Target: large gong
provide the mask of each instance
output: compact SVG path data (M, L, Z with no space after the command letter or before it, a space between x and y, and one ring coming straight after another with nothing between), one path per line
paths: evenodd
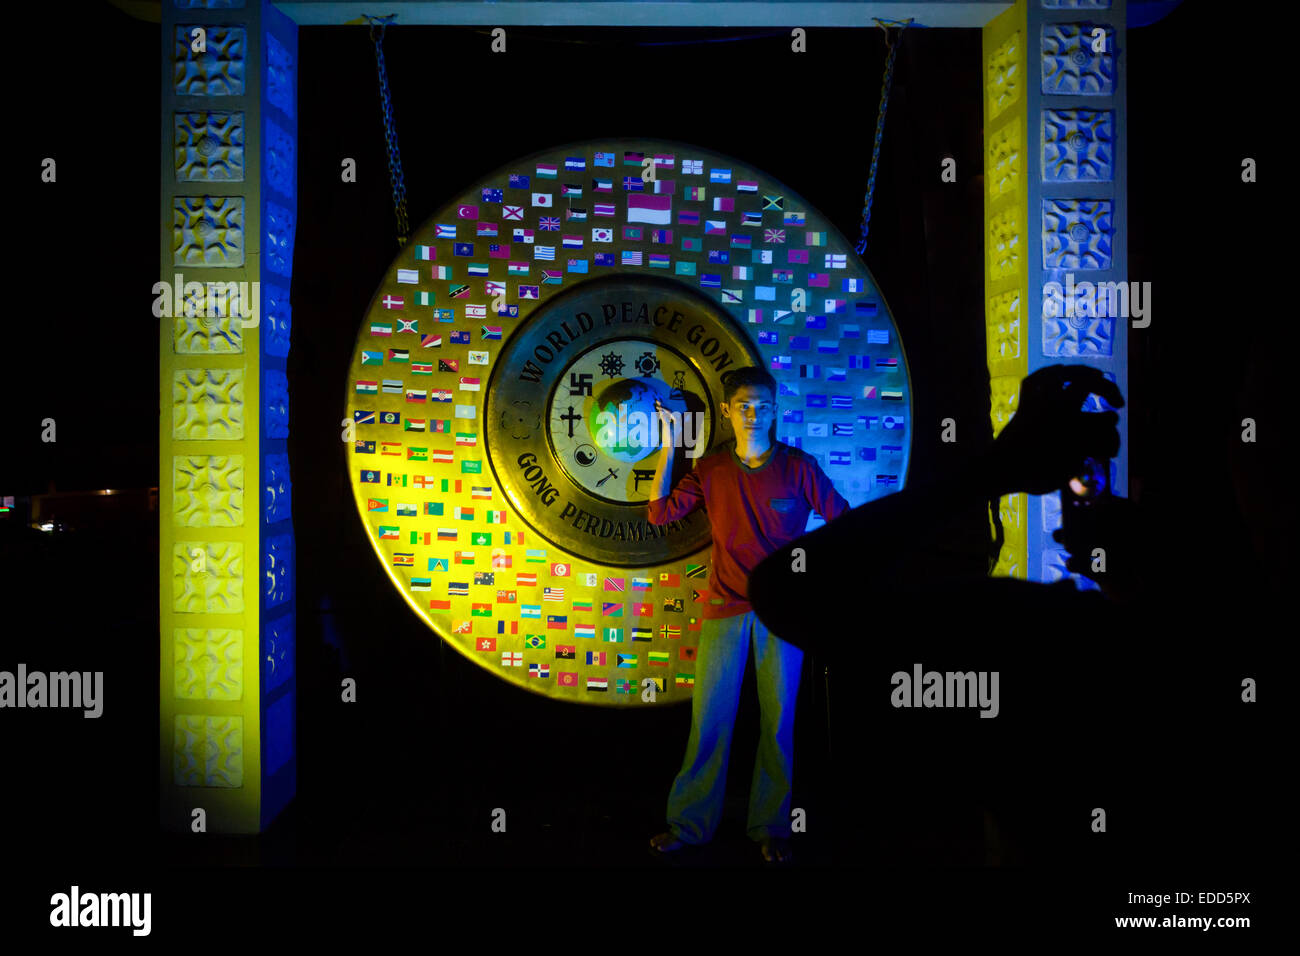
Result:
M691 414L679 468L731 438L720 417L721 377L729 369L761 364L779 381L777 439L810 452L853 506L898 489L905 480L910 447L910 389L905 355L885 299L845 238L802 198L758 169L695 146L663 140L610 140L557 147L493 171L417 229L380 284L359 331L347 387L347 416L356 428L347 456L356 504L373 546L394 586L429 627L476 664L531 691L579 703L622 705L689 700L702 610L707 603L711 532L703 509L667 526L650 525L646 506L658 455L652 412L656 397Z

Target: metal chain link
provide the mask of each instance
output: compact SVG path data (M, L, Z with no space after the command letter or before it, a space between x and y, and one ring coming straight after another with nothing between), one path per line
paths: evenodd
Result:
M885 24L901 25L898 35L899 42L908 25L913 22L912 17L905 21L885 21L875 18L877 24L885 33L888 54L883 76L871 165L863 212L860 238L855 248L860 257L866 249L874 190L889 94L892 83L892 76L898 45L891 42L888 28Z
M396 18L396 14L385 17L375 17L363 15L370 23L370 35L375 47L381 101L385 131L392 197L397 225L399 248L406 244L409 234L409 227L404 180L397 134L393 114L382 43L386 26Z

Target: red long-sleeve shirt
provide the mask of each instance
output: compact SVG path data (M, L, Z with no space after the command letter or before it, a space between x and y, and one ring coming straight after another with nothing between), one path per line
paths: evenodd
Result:
M849 503L840 495L812 455L777 441L769 458L757 468L747 468L736 455L734 443L729 443L698 459L693 470L684 475L669 496L649 503L648 520L656 526L680 519L703 504L712 528L713 547L707 597L700 615L707 619L728 617L749 612L748 581L751 573L765 557L804 534L810 511L817 511L828 523L850 509Z

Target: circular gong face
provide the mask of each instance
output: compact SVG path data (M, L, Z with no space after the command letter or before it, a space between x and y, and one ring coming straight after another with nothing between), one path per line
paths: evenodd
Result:
M703 609L708 606L711 534L703 508L663 527L649 524L646 505L662 450L655 401L681 416L675 481L699 458L733 440L719 409L725 371L760 364L778 380L777 439L812 454L854 507L902 486L908 461L910 392L905 356L885 300L844 236L796 194L754 167L700 148L663 141L614 139L550 149L495 170L416 229L377 290L359 331L347 385L348 465L356 504L377 556L404 599L433 630L475 663L531 691L579 703L644 706L689 700Z
M721 375L726 369L761 363L761 357L723 309L676 283L663 279L615 276L594 279L556 297L539 310L502 351L485 400L485 417L493 437L487 452L494 476L529 527L545 541L601 564L638 568L682 559L709 546L709 526L702 513L658 528L645 517L653 475L662 452L656 400L682 416L683 457L694 459L707 448L718 427L715 397L722 395Z
M549 403L552 453L570 479L602 501L621 504L645 503L646 495L641 489L647 468L630 467L648 458L660 445L653 425L656 401L690 414L681 421L690 430L688 450L708 447L713 422L708 387L698 372L678 350L647 339L623 339L612 348L593 347L565 370L572 384L558 383ZM627 347L644 350L637 357L640 369L632 379L621 373ZM614 554L610 560L621 560L629 556ZM573 409L576 395L579 411Z

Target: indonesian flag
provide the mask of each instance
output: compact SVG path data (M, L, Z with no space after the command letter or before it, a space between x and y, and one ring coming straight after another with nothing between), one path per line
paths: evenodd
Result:
M632 194L628 196L628 222L636 222L666 225L671 224L671 196L661 195Z

